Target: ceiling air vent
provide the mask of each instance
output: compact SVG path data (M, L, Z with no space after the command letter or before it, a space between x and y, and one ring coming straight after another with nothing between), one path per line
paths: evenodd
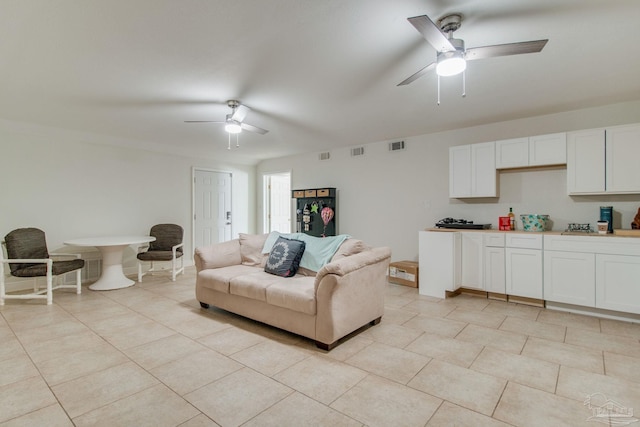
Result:
M329 160L331 156L330 157L330 152L324 152L319 154L319 160Z
M390 142L389 145L389 151L395 151L404 150L405 148L405 142L403 141L398 141L396 142Z
M351 155L352 157L365 155L364 154L364 147L354 147L356 148L351 148Z

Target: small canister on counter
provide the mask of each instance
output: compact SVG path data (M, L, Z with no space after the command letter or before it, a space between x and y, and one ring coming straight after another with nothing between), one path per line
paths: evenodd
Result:
M608 226L607 233L613 233L613 207L611 206L601 206L600 209L600 221L606 221L608 222Z
M499 230L507 231L511 230L510 223L510 217L506 216L504 217L499 217Z

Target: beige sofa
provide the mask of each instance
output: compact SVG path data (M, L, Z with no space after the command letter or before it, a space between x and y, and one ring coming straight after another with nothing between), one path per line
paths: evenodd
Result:
M207 309L211 305L315 340L317 346L328 351L335 346L339 339L368 324L377 324L383 315L386 278L391 252L387 247L370 248L357 239L349 238L342 243L329 262L316 272L301 268L295 276L286 278L266 273L264 267L268 254L263 254L262 250L268 234L254 235L240 234L240 238L195 250L194 259L197 271L196 296L202 307Z

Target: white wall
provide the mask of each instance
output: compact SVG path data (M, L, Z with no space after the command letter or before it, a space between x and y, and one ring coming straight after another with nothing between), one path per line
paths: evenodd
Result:
M397 138L406 142L406 151L389 152L386 141L365 144L365 156L352 158L349 149L331 150L331 160L318 161L318 152L264 161L258 165L256 179L261 183L263 174L284 170L292 170L292 189L336 187L338 191L338 208L336 216L340 233L349 234L374 245L386 245L392 248L394 260L417 260L418 250L417 234L419 230L431 227L442 217L464 218L479 223L490 223L497 229L497 217L505 215L512 206L516 215L527 213L549 214L553 222L553 229L564 230L569 222L594 224L599 218L599 206L612 204L616 213L614 224L616 228L628 228L640 205L640 195L571 197L566 194L566 168L551 168L536 170L501 172L499 177L500 197L496 199L466 200L448 199L448 148L452 146L526 136L640 122L640 101L517 120L407 138ZM262 209L262 189L257 185L257 198L258 210Z
M12 229L24 227L36 227L45 230L49 251L64 249L63 241L73 238L108 235L147 234L153 224L168 222L182 225L185 231L185 261L192 264L192 168L197 167L231 172L233 176L232 201L234 232L253 232L255 228L255 168L251 166L238 166L205 159L184 157L119 146L94 143L99 139L77 133L0 121L0 240ZM131 248L125 252L125 266L128 273L135 268L135 251Z

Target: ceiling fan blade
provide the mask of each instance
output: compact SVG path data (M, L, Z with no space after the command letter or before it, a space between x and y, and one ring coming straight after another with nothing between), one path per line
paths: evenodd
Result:
M241 123L241 128L244 130L264 135L269 131L246 123Z
M183 122L188 123L221 123L219 124L226 123L223 121L206 121L190 120L186 120Z
M548 41L548 39L531 41L495 45L478 47L466 49L465 56L465 60L474 60L487 58L520 54L533 53L540 52L544 47Z
M240 122L242 122L245 118L250 110L250 108L244 105L240 104L235 110L231 116L231 119Z
M407 85L407 84L411 83L420 77L425 74L436 66L436 62L433 62L412 75L398 84L397 86Z
M455 50L455 48L434 22L426 15L412 17L407 19L420 33L438 52Z

